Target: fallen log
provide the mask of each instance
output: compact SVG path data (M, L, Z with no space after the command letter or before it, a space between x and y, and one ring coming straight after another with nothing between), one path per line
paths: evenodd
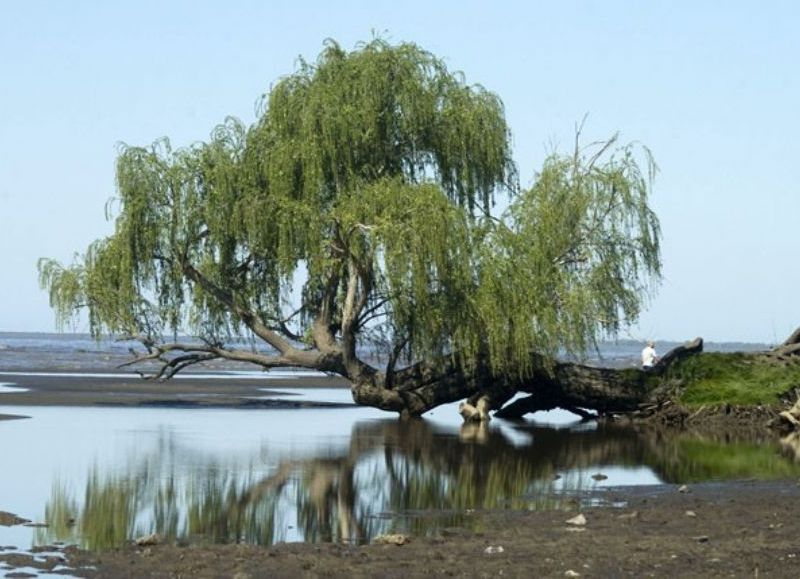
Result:
M529 413L563 408L584 417L591 416L587 411L593 411L599 415L605 414L637 411L648 404L653 405L665 385L662 379L672 364L703 351L703 339L697 338L671 350L660 359L654 367L647 369L628 368L620 369L596 367L572 363L557 363L551 368L543 367L535 372L533 377L519 390L529 392L528 396L516 400L497 410L493 416L500 418L517 419Z
M771 350L770 354L781 357L782 356L791 356L800 354L800 326L780 345Z

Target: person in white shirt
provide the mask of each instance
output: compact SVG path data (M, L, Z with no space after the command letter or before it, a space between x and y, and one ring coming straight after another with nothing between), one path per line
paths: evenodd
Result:
M642 363L642 367L646 369L651 368L655 365L658 360L658 357L655 350L655 343L651 340L647 342L646 347L642 351L641 355Z

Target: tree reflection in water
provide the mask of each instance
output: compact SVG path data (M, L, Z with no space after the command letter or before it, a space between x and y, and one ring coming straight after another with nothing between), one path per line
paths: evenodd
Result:
M197 466L188 472L176 468L176 457L191 454L164 435L158 449L142 460L134 461L126 474L103 473L96 466L89 475L82 503L72 497L66 486L56 481L45 513L50 527L39 532L39 542L66 541L93 549L113 548L133 538L154 532L180 542L243 542L263 545L286 540L366 542L383 532L435 533L444 527L479 525L479 517L469 514L474 510L498 508L521 509L559 508L572 504L564 497L593 488L588 469L648 466L662 481L672 483L731 478L782 478L800 476L800 465L782 456L777 444L742 441L722 441L685 434L654 432L644 433L609 425L590 430L552 429L525 423L515 426L514 439L527 442L514 444L501 429L484 424L466 425L458 435L423 421L404 422L389 420L356 423L347 448L329 451L328 455L275 461L253 456L250 466L229 466L195 452L190 461ZM556 484L556 474L564 475Z

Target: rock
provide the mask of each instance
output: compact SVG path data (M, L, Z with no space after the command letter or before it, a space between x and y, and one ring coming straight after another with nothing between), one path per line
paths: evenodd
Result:
M685 485L681 485L678 489L678 492L683 493L685 493L683 494L691 492L688 486L684 484Z
M134 542L139 546L151 546L160 544L162 541L161 537L158 534L154 533L150 535L137 538Z
M581 577L580 573L577 572L573 570L569 569L564 574L565 577Z
M630 520L638 518L639 514L638 511L634 511L630 513L621 514L617 516L617 519L624 520Z
M505 549L501 546L489 546L483 551L488 554L503 553Z
M374 544L384 544L403 545L409 543L411 540L409 536L401 534L384 534L376 537L373 541Z
M706 535L701 535L693 537L693 541L694 540L699 543L705 543L709 541L709 537Z
M697 515L694 511L690 510L688 510L684 513L687 517L691 517L693 518L697 516Z
M579 514L572 518L567 520L566 523L571 525L582 526L586 525L587 521L583 514Z
M596 481L600 481L608 479L608 476L601 473L597 473L593 475L590 477Z

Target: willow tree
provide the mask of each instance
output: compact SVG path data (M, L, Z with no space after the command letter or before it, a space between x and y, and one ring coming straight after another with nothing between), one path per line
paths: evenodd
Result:
M502 102L496 95L448 70L442 61L417 46L374 40L350 52L329 41L315 63L301 61L295 72L279 80L261 102L259 119L250 127L231 117L212 131L209 141L176 151L165 138L148 147L122 146L116 165L117 194L114 234L94 243L70 266L40 259L40 279L62 324L80 308L87 308L91 332L138 339L146 348L134 361L159 361L158 378L167 378L192 365L216 359L247 362L264 368L301 367L337 374L351 380L354 401L413 416L446 402L483 394L497 409L519 390L534 391L533 379L556 351L578 352L635 319L660 268L658 222L647 203L654 166L645 148L608 141L547 158L530 187L519 189ZM247 335L263 343L261 348L236 347L235 337ZM195 340L174 341L175 335L193 335Z

